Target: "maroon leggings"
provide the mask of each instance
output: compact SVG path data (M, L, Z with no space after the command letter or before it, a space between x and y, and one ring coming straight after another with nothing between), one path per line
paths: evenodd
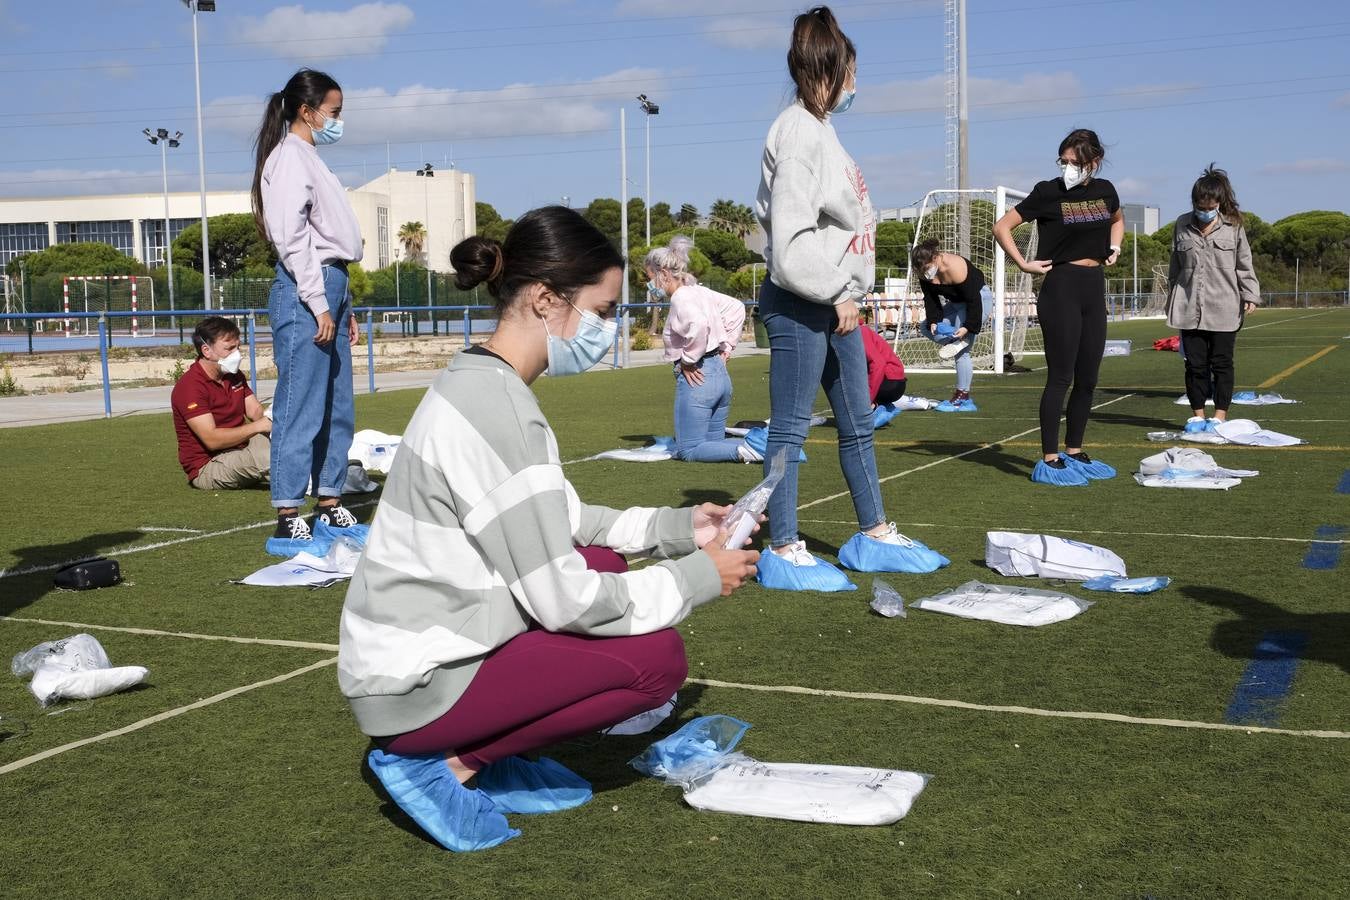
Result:
M477 770L497 760L596 731L663 704L680 688L688 672L682 637L673 629L629 637L601 638L536 630L523 633L487 655L466 691L447 712L423 727L391 738L385 747L393 753L412 755L454 752L467 767ZM601 548L582 548L591 568L601 571L626 571L622 558Z

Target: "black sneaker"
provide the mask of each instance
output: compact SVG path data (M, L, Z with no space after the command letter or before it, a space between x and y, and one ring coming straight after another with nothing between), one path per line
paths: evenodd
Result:
M338 504L329 506L316 506L312 518L312 527L316 527L321 522L331 528L347 528L359 523L356 517L339 502Z
M273 536L266 541L265 547L267 554L289 558L298 553L310 549L313 545L313 537L309 524L297 513L278 517L276 529Z

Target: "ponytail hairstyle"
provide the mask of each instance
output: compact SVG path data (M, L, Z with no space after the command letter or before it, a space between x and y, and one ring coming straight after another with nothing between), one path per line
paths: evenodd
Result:
M261 187L264 166L269 155L282 141L304 105L317 111L330 91L341 90L340 85L327 73L302 67L291 77L282 90L270 95L255 140L255 169L251 191L253 215L257 229L265 240L269 240L265 225Z
M939 241L934 238L930 238L918 244L911 250L911 261L914 268L920 272L927 268L941 251Z
M1233 187L1225 170L1217 168L1215 163L1211 163L1193 185L1191 193L1192 204L1195 208L1202 202L1217 202L1221 217L1232 226L1242 226L1243 220Z
M797 16L794 21L791 43L787 56L789 72L796 86L796 97L812 115L821 120L828 114L843 90L850 68L856 64L856 47L843 32L829 7L819 6Z
M1073 149L1079 166L1087 170L1083 183L1087 184L1100 168L1105 156L1105 150L1097 134L1090 129L1080 128L1072 131L1061 141L1058 151L1061 158L1066 150Z
M654 270L663 271L679 280L684 286L696 283L694 276L689 272L690 252L694 245L693 239L685 236L678 235L672 238L668 246L654 248L648 252L644 260L644 268L650 271Z
M507 312L522 289L532 284L541 284L567 299L583 287L600 283L608 271L625 266L623 258L606 236L575 211L566 207L555 205L529 211L512 225L503 242L480 236L469 237L451 249L450 260L455 272L455 284L461 290L469 290L483 283L494 300L499 316Z

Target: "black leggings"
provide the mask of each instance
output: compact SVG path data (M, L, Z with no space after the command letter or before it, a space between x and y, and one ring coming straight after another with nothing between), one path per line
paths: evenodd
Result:
M880 405L893 403L905 394L907 379L900 379L896 380L884 378L873 399L875 404Z
M1203 410L1212 388L1216 411L1226 411L1231 403L1234 385L1234 351L1237 332L1218 332L1198 330L1182 330L1181 339L1185 360L1185 386L1192 410Z
M1064 407L1064 396L1072 383L1067 408L1066 446L1080 448L1083 442L1106 340L1105 282L1103 269L1063 263L1054 266L1046 277L1037 299L1037 313L1044 340L1048 379L1040 401L1039 415L1043 454L1055 454L1059 448L1059 420Z

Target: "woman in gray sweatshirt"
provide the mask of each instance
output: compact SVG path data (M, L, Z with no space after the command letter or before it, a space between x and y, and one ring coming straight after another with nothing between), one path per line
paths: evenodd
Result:
M837 423L840 462L854 505L860 530L839 551L842 565L860 571L931 572L949 562L939 554L899 534L886 517L879 488L864 345L858 328L859 304L874 286L876 220L862 172L840 143L830 119L851 107L856 86L856 50L826 6L796 16L787 66L796 87L796 100L773 122L766 141L755 211L768 239L765 253L769 275L759 295L759 314L769 335L771 415L764 467L784 453L785 475L768 503L772 550L761 558L759 580L767 586L788 589L849 590L853 587L839 570L809 552L797 531L798 463L818 388L824 387Z

